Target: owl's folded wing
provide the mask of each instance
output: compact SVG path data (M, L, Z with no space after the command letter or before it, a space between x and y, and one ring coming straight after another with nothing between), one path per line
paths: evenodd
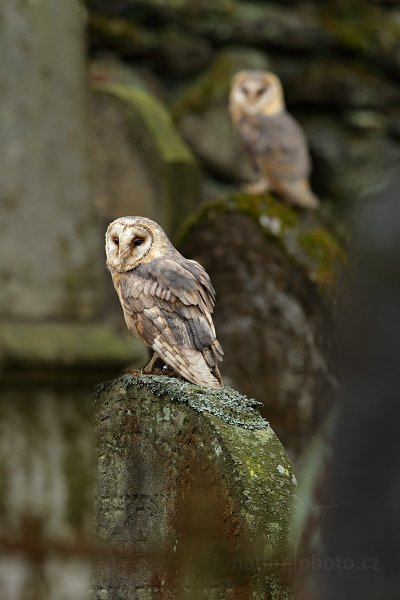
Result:
M211 316L215 298L215 293L208 276L202 267L193 261L184 260L180 262L165 258L141 265L125 277L121 287L121 298L125 312L129 314L133 321L136 329L150 347L159 354L162 359L189 380L202 385L218 387L219 383L211 372L223 355L222 349L217 340Z
M307 145L303 131L288 112L283 112L273 116L259 115L252 121L251 151L258 161L267 160L269 169L275 169L290 178L302 179L308 177L310 170L310 160Z

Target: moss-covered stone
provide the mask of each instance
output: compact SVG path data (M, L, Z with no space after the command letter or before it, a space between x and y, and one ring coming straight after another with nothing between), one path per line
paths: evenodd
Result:
M239 592L255 600L264 600L266 592L271 600L288 600L291 596L287 551L296 481L284 450L268 424L259 417L248 400L227 387L216 391L198 387L184 381L164 376L127 376L102 387L98 395L96 424L98 439L97 530L103 544L123 544L127 554L140 555L142 559L128 570L121 564L117 576L106 565L101 565L96 576L96 591L106 596L116 584L129 591L140 587L147 598L156 598L156 593L173 594L175 598L211 599L217 591L225 599L236 597ZM232 423L232 413L248 416ZM249 430L249 417L254 424Z
M122 100L136 112L138 112L141 118L151 134L163 159L168 162L186 162L193 163L193 156L189 149L180 138L174 126L171 118L167 110L158 99L153 96L142 89L124 85L111 83L103 84L99 84L95 85L95 89L99 91L105 92Z
M156 220L170 233L174 232L183 219L197 204L199 192L199 182L197 165L191 152L176 131L169 113L159 100L145 90L135 86L107 83L95 85L92 105L94 122L92 142L92 152L95 170L96 202L105 221L128 214L140 214Z
M112 48L116 49L123 54L139 54L151 51L157 44L157 35L142 27L134 21L116 17L90 14L88 24L92 42L95 47L102 45L108 45Z
M324 225L321 215L301 212L279 201L271 195L253 196L241 193L234 193L203 204L181 230L177 243L183 255L198 261L205 267L215 288L217 300L213 317L218 337L224 350L224 359L221 366L223 380L240 391L264 403L262 412L272 424L293 459L300 460L319 422L335 398L336 380L336 309L341 297L338 277L346 262L345 253L340 244Z
M199 412L207 412L220 418L228 424L242 427L249 430L264 429L268 427L268 422L255 410L255 406L260 405L258 401L248 399L231 388L209 389L192 384L179 378L153 375L142 375L133 377L128 375L121 380L120 385L127 390L133 387L149 389L158 399L167 396L173 401L185 404ZM107 384L100 384L96 389L97 398L115 382L111 382Z
M105 365L115 368L131 364L139 366L145 362L147 354L143 345L138 340L127 334L120 335L110 326L96 324L74 323L38 323L2 322L0 329L0 365L3 370L10 368L26 368L41 367L57 369L68 368L82 369L87 368L101 368Z
M288 206L277 200L272 195L264 195L256 196L243 193L238 193L201 204L199 208L187 221L181 229L177 237L177 244L181 243L195 223L203 219L212 219L216 216L227 213L236 213L248 215L257 222L264 234L281 245L286 253L298 264L304 268L311 280L315 282L322 288L335 293L338 274L346 263L346 254L340 244L328 230L322 226L318 219L310 217L305 217L295 209Z

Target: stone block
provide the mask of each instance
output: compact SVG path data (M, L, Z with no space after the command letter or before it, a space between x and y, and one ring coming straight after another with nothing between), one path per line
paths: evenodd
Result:
M92 105L93 120L92 153L94 164L95 202L104 222L126 215L139 215L154 219L162 225L168 233L172 234L198 203L199 185L197 166L192 154L175 129L171 117L160 101L143 89L128 85L109 83L95 86Z
M336 341L335 310L340 296L337 279L346 259L340 245L322 224L319 216L304 215L269 196L247 196L243 194L234 194L207 203L194 215L182 232L179 248L184 255L200 262L209 273L217 294L214 323L225 354L220 370L227 384L264 403L264 411L292 458L299 457L309 442L312 434L332 403L336 389Z
M284 450L268 423L261 417L251 401L226 386L217 391L198 387L182 380L161 375L127 376L100 387L96 410L97 461L96 521L99 543L107 549L109 558L98 567L95 582L95 597L100 600L169 598L184 599L245 598L283 600L291 597L289 577L291 565L288 550L291 511L296 481Z

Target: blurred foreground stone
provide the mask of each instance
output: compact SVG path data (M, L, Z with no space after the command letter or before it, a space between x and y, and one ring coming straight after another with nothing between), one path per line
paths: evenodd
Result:
M0 183L0 219L1 223L0 250L2 258L0 269L0 316L23 319L38 318L66 319L72 317L92 319L97 314L98 302L97 290L101 279L101 265L95 258L102 252L94 205L91 201L89 159L87 153L87 96L85 86L85 66L83 50L83 26L81 8L77 0L63 4L57 11L53 0L36 3L2 3L0 7L0 47L5 66L0 70L0 85L2 92L0 119L0 134L3 150L2 156L3 172Z
M92 542L93 441L91 421L93 403L87 386L74 387L61 382L58 386L47 383L33 385L21 379L20 385L2 383L0 387L0 470L1 476L0 499L0 598L7 600L88 600L94 550Z
M78 0L60 3L55 0L45 0L40 2L1 2L0 7L0 45L3 64L0 73L1 100L0 121L3 173L0 181L1 261L0 276L0 598L6 600L86 600L89 596L92 561L96 553L91 537L93 453L92 426L92 386L102 377L113 376L131 361L141 363L142 347L119 335L104 316L104 231L96 210L90 185L90 159L88 149L88 102L82 5ZM113 287L109 277L106 285Z
M252 197L241 193L205 204L190 220L181 235L180 249L185 256L198 260L210 275L217 294L217 299L214 322L225 353L221 371L225 382L264 404L263 412L271 422L292 458L301 455L321 419L328 412L336 386L335 351L336 332L334 314L338 294L337 274L346 259L340 246L315 215L303 215L268 196Z
M168 598L183 599L245 598L283 600L291 597L291 565L288 553L289 523L296 481L285 453L273 431L254 408L254 403L231 389L207 390L175 378L152 376L127 376L99 387L96 421L98 462L97 467L96 518L99 543L108 550L109 558L99 566L95 579L96 598L103 600Z

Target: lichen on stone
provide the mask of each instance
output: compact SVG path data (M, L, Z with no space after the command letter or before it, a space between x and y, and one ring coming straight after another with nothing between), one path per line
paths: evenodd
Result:
M132 388L147 389L155 396L159 398L166 397L171 401L181 403L189 406L198 412L206 412L221 419L226 423L250 430L264 429L268 427L270 423L261 417L256 408L260 403L253 399L250 399L227 386L216 389L206 388L192 384L179 378L171 377L164 375L142 375L136 376L126 375L115 380L96 386L96 395L97 399L110 385L117 385L121 388L127 390Z

